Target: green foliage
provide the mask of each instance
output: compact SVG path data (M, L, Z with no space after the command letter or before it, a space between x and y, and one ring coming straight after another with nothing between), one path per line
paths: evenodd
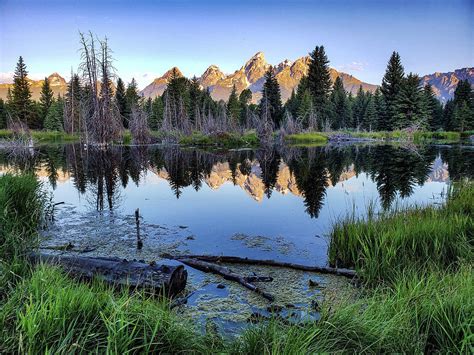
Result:
M441 104L435 96L431 85L427 84L423 90L423 94L425 102L426 108L426 112L428 119L427 125L430 130L435 131L442 129L443 125L443 108Z
M140 101L140 96L138 92L138 85L135 79L133 77L131 81L127 86L127 88L125 92L126 109L124 113L125 120L124 121L125 126L123 127L128 128L128 124L131 118L132 109L139 106Z
M392 109L393 116L397 123L391 128L405 128L413 126L423 127L427 127L427 115L424 95L421 87L420 86L420 79L417 75L410 73L407 77L403 79L401 87L397 94L396 98L393 104Z
M11 100L10 104L11 110L12 115L17 118L23 122L28 124L32 128L39 128L35 127L35 123L32 119L32 106L31 93L27 77L28 73L24 62L22 56L20 56L15 71L13 79L14 80L13 87L11 91Z
M326 144L328 140L328 137L320 133L314 132L307 132L303 133L286 135L285 139L293 144L299 145L304 144Z
M325 52L324 46L316 46L314 50L310 54L310 61L308 69L308 74L307 83L309 91L311 94L313 99L316 112L320 119L325 120L328 118L329 98L331 87L331 82L329 68L329 61Z
M42 124L41 127L43 127L44 123L45 120L49 110L54 101L54 95L52 90L50 87L49 79L45 76L44 81L41 89L40 100L41 111L41 115L40 119Z
M50 106L44 121L44 128L49 131L63 131L63 126L62 122L63 118L63 110L64 104L61 99L57 101L53 101Z
M240 121L241 111L242 108L238 98L235 83L229 97L227 104L227 112L228 116L233 122L237 123Z
M8 353L20 352L29 353L65 353L86 352L119 354L126 353L161 353L204 352L212 344L207 344L204 337L199 335L189 323L181 319L179 315L170 311L168 304L141 293L130 295L128 289L119 294L97 282L89 286L74 281L54 267L39 266L30 277L25 279L12 293L0 312L0 351Z
M122 79L118 77L117 84L117 85L115 93L115 100L119 111L121 116L122 116L122 123L125 129L126 128L128 127L128 116L127 99L125 89L125 85Z
M385 74L382 81L381 90L382 95L383 95L386 107L385 115L383 116L383 120L379 122L379 129L386 130L391 130L395 128L396 121L395 114L396 116L395 103L403 83L404 71L399 54L394 51L389 60Z
M271 119L275 127L279 127L282 121L283 117L283 110L282 106L281 97L280 87L275 75L273 67L270 67L265 74L265 81L263 86L262 95L262 99L260 102L260 113L264 112L264 103L268 102L269 111Z
M333 89L330 96L330 100L332 105L332 122L331 127L334 129L340 129L349 127L351 120L352 112L350 103L343 85L342 79L339 77L337 77L334 83ZM295 95L293 91L292 97Z
M246 147L253 147L258 146L259 142L258 138L253 130L242 135L235 133L222 133L211 135L205 135L199 132L194 132L188 136L184 136L180 137L179 142L182 145L188 146L215 147L229 148Z
M342 221L336 225L331 233L331 239L329 251L329 257L331 264L340 266L357 268L359 274L365 282L371 285L375 285L381 282L393 283L408 265L417 270L444 270L453 267L462 260L471 260L474 256L471 243L474 236L474 221L473 217L474 195L474 183L461 186L455 187L445 206L441 208L431 207L417 208L405 210L386 212L377 218L371 210L366 220L357 219L353 217Z
M7 108L5 103L3 99L0 98L0 130L4 129L6 128L7 120Z

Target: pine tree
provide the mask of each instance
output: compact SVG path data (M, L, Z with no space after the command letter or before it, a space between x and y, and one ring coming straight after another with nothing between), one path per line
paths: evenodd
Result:
M366 104L363 121L363 126L365 130L371 131L375 129L376 129L377 119L377 112L374 95L373 95L369 92L366 96Z
M316 46L314 50L310 54L310 61L308 69L308 74L307 85L314 101L315 108L317 115L323 119L328 118L329 96L331 88L331 83L329 67L329 61L325 53L324 46Z
M466 101L463 101L458 104L455 104L453 124L453 128L458 131L461 132L474 129L474 111L470 107Z
M351 117L351 113L350 104L347 95L347 93L344 88L342 80L340 77L337 77L334 83L333 89L330 96L330 100L332 105L332 123L331 125L333 129L340 129L348 127L350 123Z
M122 116L122 121L124 128L128 128L128 118L127 103L127 99L125 89L125 85L122 79L118 77L117 84L117 85L115 93L115 100L119 111L121 116Z
M396 119L395 102L402 86L404 75L404 71L399 54L394 51L389 60L385 74L382 81L381 91L385 101L386 109L385 114L382 118L385 122L380 122L380 126L387 130L392 130L399 126L395 121Z
M240 111L240 122L241 126L245 126L249 124L250 124L249 119L250 104L252 99L252 93L249 89L245 89L240 93L239 97Z
M7 108L5 103L3 99L0 98L0 129L4 129L6 128L7 120Z
M82 132L83 124L81 114L81 101L90 97L90 90L84 89L81 85L80 79L78 74L71 73L71 78L68 85L67 91L65 95L64 106L64 128L66 132L74 134Z
M352 127L357 129L361 129L364 119L367 101L366 99L366 95L362 88L362 86L360 86L354 101L352 112Z
M53 92L50 87L49 78L45 77L41 90L40 100L41 108L41 122L44 123L44 121L49 110L54 100Z
M263 86L262 95L262 99L260 105L260 109L263 110L263 96L268 100L269 109L274 128L278 128L282 120L283 112L281 97L280 87L277 80L275 76L273 67L270 67L265 74L265 81Z
M126 108L125 115L128 121L129 121L131 116L131 112L133 108L139 106L140 96L138 92L138 87L137 83L133 77L130 83L129 83L125 92L126 104Z
M427 121L425 102L420 84L420 79L417 75L410 73L403 81L392 108L395 115L394 117L397 123L397 128L406 128L414 125L418 127L426 127Z
M455 108L456 106L453 99L449 99L446 103L444 107L443 114L443 129L447 131L451 131L455 130L454 114Z
M386 107L384 98L379 87L375 91L375 92L373 97L376 111L376 120L375 125L373 128L380 131L388 130L391 128L386 125L387 121L385 119L386 111Z
M52 102L50 106L47 114L44 121L44 128L49 131L62 131L63 129L62 121L63 115L63 103L59 100Z
M197 109L201 106L201 98L202 94L200 86L199 79L195 76L194 75L190 82L189 89L189 110L188 115L190 119L191 123L195 124L196 120L198 111Z
M230 95L227 104L227 114L230 119L235 123L239 122L241 110L241 106L238 98L235 84L234 84Z
M14 79L13 87L11 91L11 112L13 116L17 118L21 121L30 125L32 124L35 125L31 118L32 108L31 93L29 83L27 77L28 73L24 62L22 56L20 56L16 68L13 79Z
M149 118L149 125L151 130L158 130L161 125L162 120L163 116L163 102L162 97L155 97L155 99L153 99L152 105L152 109L151 114Z
M428 121L427 123L430 130L434 131L438 130L442 128L443 111L441 103L438 101L433 92L431 84L426 84L423 90L423 98L425 101L426 110Z

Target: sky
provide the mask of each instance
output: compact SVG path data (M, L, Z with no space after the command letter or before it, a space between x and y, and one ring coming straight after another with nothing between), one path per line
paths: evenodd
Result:
M215 1L183 0L168 1L72 0L0 0L0 82L10 81L19 55L23 56L31 78L39 79L56 71L68 79L71 69L76 71L79 63L79 31L91 31L100 37L107 36L114 53L116 73L128 82L134 76L142 88L173 66L178 66L186 76L200 76L210 64L218 65L224 73L231 73L238 69L256 52L263 51L269 64L277 64L285 59L294 60L307 54L317 45L324 45L332 68L351 74L367 83L380 84L390 54L395 50L400 53L405 70L423 75L437 71L444 72L474 65L474 0L375 1L321 0L270 1L226 0Z

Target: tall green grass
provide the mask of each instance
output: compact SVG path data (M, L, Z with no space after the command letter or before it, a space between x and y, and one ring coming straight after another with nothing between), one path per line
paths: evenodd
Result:
M473 217L474 195L474 184L470 183L455 187L444 206L440 208L434 207L421 207L389 212L377 217L372 213L365 219L348 218L335 225L330 236L329 259L331 264L343 267L355 267L365 282L371 285L376 285L382 282L393 282L406 267L422 270L433 269L444 269L454 267L462 260L472 260L473 255L474 221Z
M286 136L285 139L292 144L297 144L295 145L304 144L326 144L328 140L327 136L321 133L317 132L304 132L306 133L291 134Z
M18 285L0 310L0 353L27 353L31 354L44 353L105 353L114 354L137 353L173 353L196 352L204 353L210 346L205 337L198 334L191 323L180 318L178 314L170 311L168 304L156 298L150 298L142 293L129 294L127 290L120 292L109 289L101 283L85 284L73 280L58 269L50 266L38 266L31 276Z
M48 200L46 195L36 177L32 175L21 175L17 176L9 174L0 176L0 285L3 291L0 291L0 298L11 283L15 283L18 277L25 273L27 265L23 257L37 244L37 231L47 209Z
M472 267L463 265L456 273L445 272L425 273L406 272L389 288L380 287L373 290L366 291L366 295L358 298L346 298L337 304L323 307L320 321L297 325L290 325L275 321L248 330L233 345L234 353L249 354L298 354L323 353L469 353L474 343L472 332L474 313L474 302L472 296L474 289L474 279Z

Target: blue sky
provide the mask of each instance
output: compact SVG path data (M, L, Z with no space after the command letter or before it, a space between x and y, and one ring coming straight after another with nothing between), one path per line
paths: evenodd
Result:
M92 31L101 37L106 35L114 52L116 70L127 81L134 76L142 87L174 65L178 66L186 76L199 75L211 64L215 64L228 74L237 69L257 51L263 51L268 62L276 64L287 58L293 60L306 54L317 45L324 44L332 67L350 73L364 81L377 84L381 81L388 58L393 50L399 51L406 70L422 74L447 71L474 65L473 18L474 0L428 1L344 1L340 0L324 1L261 1L196 1L186 0L164 1L77 1L60 0L48 1L0 0L0 80L5 81L13 71L19 55L23 56L32 77L38 78L56 71L65 76L78 65L78 31Z

